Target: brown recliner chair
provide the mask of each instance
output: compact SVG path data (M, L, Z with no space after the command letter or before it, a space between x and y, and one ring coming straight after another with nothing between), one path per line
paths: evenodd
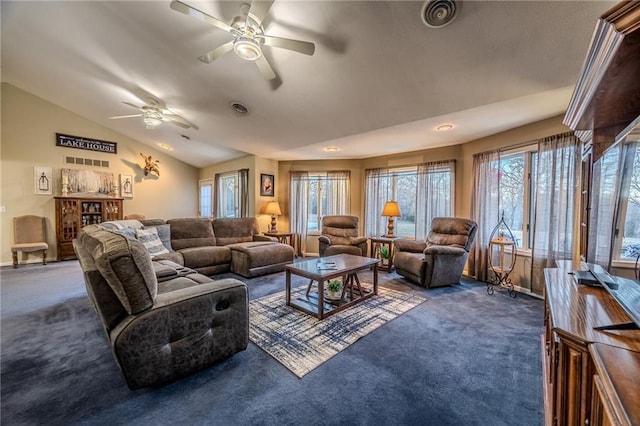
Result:
M395 253L393 259L393 263L396 268L396 272L409 280L427 288L451 285L459 282L472 244L477 230L477 224L472 220L460 218L433 218L431 230L426 241L395 240Z
M339 254L351 254L361 256L365 256L367 252L367 238L362 236L358 236L358 217L354 216L340 215L326 216L322 218L322 234L319 238L319 253L321 257Z

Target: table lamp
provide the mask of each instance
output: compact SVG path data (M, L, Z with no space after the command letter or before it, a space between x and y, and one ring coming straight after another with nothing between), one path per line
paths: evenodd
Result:
M395 201L387 201L383 209L381 216L388 216L388 231L385 237L390 238L394 238L394 217L398 217L402 215L401 214L398 203Z
M276 215L281 215L281 210L278 202L276 201L268 202L268 203L264 210L264 214L271 214L271 226L268 232L277 232L277 228Z

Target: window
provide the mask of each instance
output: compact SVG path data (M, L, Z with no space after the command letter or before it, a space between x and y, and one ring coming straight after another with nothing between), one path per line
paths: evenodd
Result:
M213 180L200 181L200 206L199 210L200 214L200 217L205 217L209 218L213 217L213 212L212 208L213 202Z
M234 171L233 173L221 174L218 181L218 213L217 217L226 217L228 218L239 217L239 190L238 173Z
M499 198L498 202L500 215L504 215L505 222L512 232L516 240L516 247L527 249L532 247L532 230L535 207L535 182L537 158L537 152L530 150L524 150L501 155L498 162L493 167L498 170L499 182Z
M350 200L348 194L348 185L351 173L346 172L309 173L308 190L307 227L307 234L319 233L321 230L321 217L328 215L333 215L348 214Z
M370 236L387 234L387 217L380 217L384 206L387 201L397 201L402 215L394 220L394 236L424 239L429 231L432 218L440 216L452 216L454 209L454 179L455 161L449 161L427 163L422 165L388 169L371 169L366 171L365 208L365 233Z
M306 235L321 232L321 217L328 215L338 215L349 214L350 208L350 196L349 191L350 171L330 171L328 172L292 172L291 181L291 194L294 199L299 199L298 203L291 201L291 218L300 226L299 233L303 228Z

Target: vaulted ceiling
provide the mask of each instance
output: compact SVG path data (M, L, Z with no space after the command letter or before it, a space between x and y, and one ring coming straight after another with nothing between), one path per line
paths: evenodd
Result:
M439 29L426 26L420 17L424 1L275 1L263 23L266 34L312 42L316 47L313 56L265 46L263 51L279 78L267 81L253 64L229 52L207 65L196 58L233 39L229 33L171 9L168 1L1 1L2 80L139 141L155 147L161 142L174 148L168 154L199 167L251 154L279 160L348 158L362 158L462 143L565 112L598 17L616 2L578 1L458 1L459 14L452 23ZM151 95L198 127L186 129L165 122L156 129L146 129L140 117L113 120L108 117L138 113L125 102L140 105ZM239 13L243 1L189 1L184 2L228 23ZM229 105L236 100L249 107L249 115L239 116ZM445 123L455 126L450 131L438 131L434 128ZM340 149L334 153L322 150L329 145Z

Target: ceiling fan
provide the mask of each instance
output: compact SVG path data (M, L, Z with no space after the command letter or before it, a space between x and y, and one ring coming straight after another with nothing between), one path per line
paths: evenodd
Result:
M286 49L313 56L315 49L315 45L309 42L277 37L265 34L262 23L274 0L261 1L253 0L251 5L242 4L239 15L233 18L228 24L178 0L173 0L170 4L171 9L193 17L228 32L233 36L232 40L197 58L204 63L210 63L224 54L232 50L242 59L254 62L263 76L269 80L275 79L276 75L268 61L263 54L262 47L267 46Z
M197 129L197 127L189 122L181 116L170 111L166 107L160 100L148 96L146 104L139 106L125 101L123 103L139 110L139 114L128 115L109 117L111 119L117 119L137 117L142 117L147 129L153 129L161 125L163 121L167 121L173 124L186 129L191 128Z

